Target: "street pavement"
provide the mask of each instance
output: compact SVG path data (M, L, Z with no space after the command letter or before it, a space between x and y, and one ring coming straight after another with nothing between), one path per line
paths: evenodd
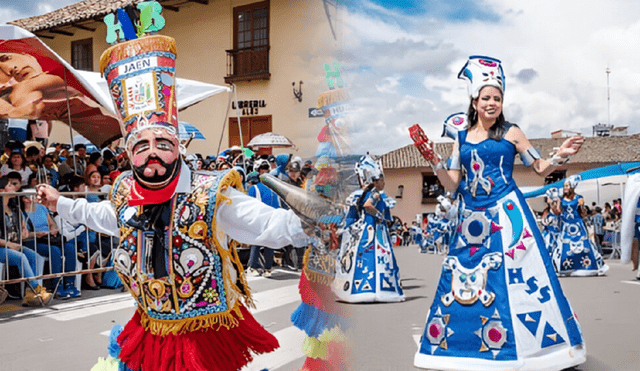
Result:
M102 289L98 291L84 291L81 299L55 300L46 308L20 308L20 300L9 300L0 306L0 371L87 371L98 362L98 357L107 357L108 334L115 324L125 325L135 311L135 304L130 295L119 290ZM297 286L301 273L282 270L275 270L271 278L247 277L257 308L251 310L255 318L278 339L280 346L276 351L255 357L254 361L241 371L260 371L264 369L283 371L294 371L299 369L305 360L301 347L306 334L291 325L290 316L301 301Z
M354 351L356 359L354 371L396 371L419 370L413 367L413 360L421 334L424 330L428 308L432 303L441 271L442 255L420 254L415 246L396 247L395 252L407 300L403 303L359 304L350 306L351 314L357 319L354 330ZM563 290L578 317L586 344L587 361L574 369L578 371L640 371L640 322L637 316L640 306L640 281L635 280L635 272L631 272L631 265L623 265L617 260L605 260L610 267L606 277L565 277L560 279Z
M63 301L55 300L46 308L19 308L19 300L10 300L0 307L0 371L49 371L90 370L99 357L107 357L108 333L113 325L126 323L134 312L134 303L128 294L115 290L103 289L96 292L84 292L82 298ZM395 251L407 300L402 303L344 304L353 319L352 340L353 366L350 371L397 371L414 370L413 359L440 273L443 255L419 254L416 246L397 247ZM640 281L636 281L629 265L621 265L618 260L606 260L610 267L607 277L561 278L560 282L578 317L587 346L587 361L574 371L640 371L640 322L635 318L640 305ZM258 307L253 312L258 321L278 338L281 346L277 351L258 357L242 371L296 371L305 362L301 347L305 334L291 325L290 315L300 302L297 287L299 272L276 271L272 278L250 277L249 282Z

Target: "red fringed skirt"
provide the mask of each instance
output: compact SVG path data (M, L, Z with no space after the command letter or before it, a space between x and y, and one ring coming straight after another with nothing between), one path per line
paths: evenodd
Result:
M252 353L258 354L270 352L279 347L277 339L260 325L253 317L245 307L241 305L240 309L243 319L239 319L239 325L231 328L220 326L216 329L209 329L191 332L185 334L161 336L154 335L144 329L140 322L141 317L138 310L119 336L118 341L121 347L120 360L133 370L146 371L237 371L254 359Z

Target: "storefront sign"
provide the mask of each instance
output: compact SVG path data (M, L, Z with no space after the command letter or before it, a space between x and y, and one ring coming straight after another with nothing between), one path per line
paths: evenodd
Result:
M243 101L238 101L236 107L236 101L232 102L232 106L233 110L238 109L242 110L240 115L258 115L258 108L263 108L267 106L264 100L245 100Z

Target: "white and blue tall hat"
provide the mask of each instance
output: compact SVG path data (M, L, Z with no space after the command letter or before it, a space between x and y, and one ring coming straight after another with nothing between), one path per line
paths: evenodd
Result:
M384 175L382 166L379 161L374 161L368 154L360 158L360 159L355 165L355 171L362 185L363 184L367 184L379 179L380 177Z
M580 175L576 174L577 175L573 175L567 178L566 178L565 182L569 182L570 187L573 189L575 189L578 185L578 183L582 180Z
M465 65L459 73L458 78L467 81L468 85L468 90L469 96L473 99L478 98L479 92L484 86L492 86L498 88L504 95L505 87L505 79L500 60L494 58L482 56L471 56Z

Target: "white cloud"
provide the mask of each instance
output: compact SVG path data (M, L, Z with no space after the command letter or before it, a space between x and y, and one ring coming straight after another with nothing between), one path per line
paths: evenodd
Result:
M379 93L388 94L393 94L397 93L397 92L395 88L400 85L399 81L399 77L385 77L381 83L375 85L376 89Z
M429 136L439 136L442 122L449 114L466 110L468 101L465 83L455 77L469 55L489 55L502 60L506 75L505 114L508 120L517 122L530 138L546 137L559 127L591 135L591 126L608 120L606 67L612 71L609 77L611 123L618 126L629 125L629 133L640 133L640 67L640 3L632 0L594 0L587 5L582 1L572 0L561 2L549 0L536 1L488 0L484 4L503 17L497 22L472 20L463 22L431 18L427 15L399 15L369 6L366 11L355 14L346 12L343 20L348 23L350 39L345 41L345 57L350 65L371 67L367 72L353 75L359 94L358 103L364 107L357 117L369 122L384 122L373 130L364 123L354 131L364 138L361 145L378 154L392 150L410 142L403 128L419 121ZM524 69L533 78L519 80L515 77ZM382 17L369 12L383 12Z

